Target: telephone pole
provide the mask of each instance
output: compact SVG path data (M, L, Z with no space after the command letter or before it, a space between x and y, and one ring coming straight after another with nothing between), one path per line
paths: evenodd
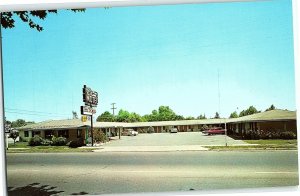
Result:
M114 109L117 109L115 106L116 103L111 103L112 107L113 108L111 108L113 112L113 117L115 115L114 111L116 110Z

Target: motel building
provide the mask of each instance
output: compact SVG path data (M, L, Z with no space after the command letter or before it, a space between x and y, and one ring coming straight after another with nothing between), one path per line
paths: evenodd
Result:
M297 134L296 119L296 111L281 110L277 109L237 118L225 119L211 119L191 120L169 121L145 122L126 123L122 122L94 122L93 124L94 129L101 131L109 137L122 135L122 132L127 129L132 129L141 133L146 133L150 129L155 133L164 133L169 132L171 128L176 128L180 132L200 132L203 126L212 127L226 127L228 135L240 138L245 138L256 134L265 135L266 139L271 134L290 131ZM67 138L67 141L71 141L81 139L88 143L91 121L83 122L79 119L71 119L67 120L50 120L24 126L18 128L20 137L20 141L27 141L32 137L38 135L46 139L51 139L52 136L59 137L61 136Z

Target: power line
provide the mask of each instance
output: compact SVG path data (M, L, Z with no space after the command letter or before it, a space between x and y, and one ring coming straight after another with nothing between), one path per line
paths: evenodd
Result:
M5 111L5 113L9 113L18 114L26 115L41 116L46 116L53 117L57 117L68 116L66 115L56 115L42 114L36 114L32 113L20 112L9 111Z
M70 114L55 113L46 112L36 111L31 110L17 109L9 108L5 108L5 110L12 111L28 112L31 113L43 114L58 115L68 115Z

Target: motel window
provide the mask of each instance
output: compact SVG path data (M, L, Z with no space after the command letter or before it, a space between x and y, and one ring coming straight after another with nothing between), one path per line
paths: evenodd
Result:
M77 129L77 138L80 138L82 134L82 130L81 129Z
M39 135L40 137L41 133L40 131L35 131L33 132L32 133L32 137L36 136L34 135Z
M51 139L54 135L53 131L52 130L49 130L45 131L45 138L47 139Z
M69 130L59 130L58 133L58 137L62 137L69 138Z
M29 131L24 131L24 137L29 137Z

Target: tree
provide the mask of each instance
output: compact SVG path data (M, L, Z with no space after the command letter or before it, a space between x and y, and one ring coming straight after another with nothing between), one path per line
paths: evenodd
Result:
M16 121L12 121L11 123L11 127L14 128L21 127L29 124L33 124L35 122L31 121L27 121L27 122L23 119L17 119Z
M232 112L234 113L231 113L229 118L238 118L239 117L236 111Z
M269 111L274 110L277 108L272 104L269 108L264 111Z
M219 119L220 117L218 112L217 111L214 118L216 119Z
M14 140L14 144L15 146L15 141L19 136L19 132L17 130L13 129L13 131L12 129L9 135L9 137L13 139Z
M128 111L121 109L120 109L118 114L116 118L116 121L121 122L129 122L130 113Z
M204 115L200 114L201 115L196 118L199 119L207 119L205 115L204 113Z
M50 14L56 14L59 12L56 10L35 10L33 11L20 11L8 12L4 12L2 13L1 22L2 27L6 29L8 28L10 29L15 27L15 23L14 16L20 18L22 22L26 23L30 26L28 27L35 29L40 32L41 31L43 30L43 27L38 24L35 21L34 23L34 18L37 18L41 20L45 20L49 13ZM83 12L86 10L84 9L71 9L71 11L76 12Z
M12 121L12 122L11 126L14 127L18 127L25 126L26 125L26 121L22 119L17 119L16 121Z
M250 115L261 112L257 110L254 106L250 106L248 109L244 110L241 111L239 115L239 117Z
M186 120L195 120L195 118L191 116L189 116L184 119Z
M101 122L114 122L115 120L114 116L108 111L105 111L105 112L98 116L96 120L96 121Z

